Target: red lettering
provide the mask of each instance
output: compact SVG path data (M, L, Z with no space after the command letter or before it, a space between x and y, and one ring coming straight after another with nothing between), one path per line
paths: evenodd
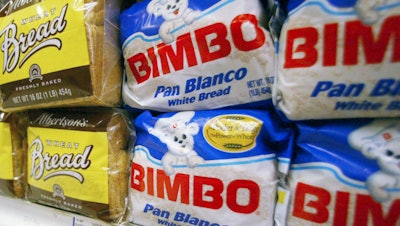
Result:
M263 29L258 26L258 22L257 18L253 15L249 14L241 14L243 15L236 16L233 20L230 26L231 32L233 34L232 38L235 45L239 50L244 51L250 51L261 47L265 42L265 35ZM249 41L247 36L251 36L248 34L253 34L255 31L255 37L251 37ZM249 31L249 22L252 30ZM243 29L245 29L244 31L243 33Z
M235 180L230 183L229 184L227 188L227 205L232 211L244 214L248 214L253 212L258 208L260 199L260 188L255 182L247 180ZM241 189L247 189L249 195L247 204L240 204L239 205L237 196L238 194L238 190Z
M194 182L193 205L196 206L205 207L211 209L218 209L222 207L223 205L223 199L221 195L224 189L224 186L222 181L218 179L198 176L194 176ZM204 192L204 187L205 185L209 188L208 190ZM208 197L209 201L203 199L203 192L204 196Z
M323 49L324 49L323 56L323 66L332 66L336 65L337 51L338 28L338 24L328 24L324 26Z
M329 212L326 206L330 203L331 197L329 192L322 188L317 187L309 185L302 183L298 183L296 189L294 203L293 216L301 218L310 221L318 223L323 223L327 221L329 217Z
M346 192L344 192L338 191L336 195L335 215L334 214L333 226L343 226L347 225L347 222L349 210L349 206L350 194Z
M221 23L217 23L206 27L199 29L195 31L195 35L198 45L198 49L200 54L201 60L203 63L211 61L225 57L229 55L231 51L231 47L229 42L226 38L228 33L225 25ZM209 39L206 38L209 37ZM213 49L213 51L210 50Z
M131 176L131 188L132 188L141 192L143 192L145 189L144 179L145 175L144 168L141 166L135 163L132 163Z
M147 193L152 196L154 196L154 169L152 168L147 168Z
M155 54L154 49L153 47L152 47L147 50L148 56L149 59L152 65L152 75L154 78L159 76L160 75L158 67L158 63L157 58ZM138 83L139 85L139 82Z
M185 66L190 67L197 66L200 62L205 63L226 57L231 53L232 45L241 51L250 51L256 49L265 45L266 36L263 28L259 26L256 16L249 14L237 15L231 22L230 27L230 33L235 35L230 35L226 25L222 23L215 23L182 35L178 36L172 44L159 43L156 48L150 47L147 51L147 55L144 53L138 53L132 56L127 59L128 65L138 85L144 82L152 77L156 77L169 74L175 71L183 70Z
M198 176L193 176L192 181L190 175L178 173L171 177L167 176L163 170L159 169L155 169L148 167L146 170L140 165L134 162L132 163L131 188L143 193L147 190L147 195L155 196L162 199L166 199L174 202L178 201L185 204L190 204L191 200L194 206L202 207L210 209L220 209L225 203L228 208L234 212L244 214L250 214L257 210L260 204L260 200L261 192L260 188L256 182L248 180L233 180L227 185L225 191L225 185L223 181L217 178ZM247 201L243 199L243 193L248 194ZM180 201L178 199L180 193ZM193 194L193 198L189 196Z
M317 223L325 223L329 220L329 216L333 216L333 226L346 226L349 217L353 217L353 226L363 226L374 225L378 226L382 225L389 226L395 226L400 224L400 200L398 199L391 201L391 205L384 205L385 209L383 209L383 205L373 200L373 199L370 195L358 194L354 194L355 202L354 210L354 215L350 215L350 197L352 194L348 192L337 191L335 194L335 199L334 208L329 208L331 197L329 191L323 188L305 184L300 182L296 188L293 207L293 216L309 221Z
M309 67L313 65L317 62L318 56L318 52L315 46L318 41L318 33L317 29L310 27L306 27L308 28L304 28L289 30L287 33L285 56L284 68L296 68ZM298 42L302 41L302 43Z
M168 199L169 200L173 201L177 201L177 199L179 191L180 191L181 196L181 200L180 201L185 204L189 204L189 175L181 174L176 174L174 179L173 184L171 183L169 175L168 177L163 170L157 170L157 197L164 199L165 197L165 192L167 193Z
M135 78L138 84L139 84L149 79L150 77L151 72L151 68L149 66L146 57L147 56L143 53L139 53L127 59L128 63L133 75Z
M171 45L167 45L164 43L162 43L157 46L160 57L162 68L162 73L167 74L171 73L169 64L171 63L175 71L182 70L184 67L184 57L187 62L189 67L197 65L196 57L195 54L193 44L190 37L190 33L188 33L178 37L176 40L176 54Z
M372 216L373 225L395 226L400 224L400 200L398 199L393 201L388 212L385 218L382 209L382 204L374 201L371 196L367 195L357 195L356 206L356 210L354 220L354 226L369 226L368 221Z
M400 22L400 16L393 17L386 18L381 27L381 30L378 35L378 39L374 41L374 35L371 26L365 26L362 22L358 21L346 22L344 53L344 65L354 65L358 63L359 44L362 44L367 64L374 64L382 62L385 54L387 52L390 39L392 37L394 41L393 55L391 61L394 62L400 62L400 28L398 25Z
M343 39L343 65L358 65L361 57L364 56L366 64L380 64L391 49L391 62L400 62L400 26L396 26L400 23L400 15L387 17L382 23L379 31L374 30L374 27L368 26L359 21L350 21L345 23L343 29L338 29L341 24L337 23L324 25L322 33L313 27L307 27L288 30L287 33L285 55L284 68L301 68L314 66L317 62L319 57L322 57L322 66L333 66L337 65L337 61L338 47L339 41L339 37ZM322 40L321 48L317 48L319 39ZM344 31L339 34L340 30Z

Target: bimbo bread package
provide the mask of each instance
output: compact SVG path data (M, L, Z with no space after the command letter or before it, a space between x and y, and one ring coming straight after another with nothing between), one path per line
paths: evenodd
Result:
M118 22L121 0L40 0L31 1L9 1L0 12L0 42L1 46L0 55L0 67L1 71L0 80L0 107L5 111L18 111L22 110L66 106L117 106L121 104L122 57L120 48Z
M291 130L281 125L279 118L271 112L252 110L234 110L185 111L164 113L160 115L152 115L149 111L145 111L134 120L137 134L137 140L134 152L130 185L130 200L128 220L139 225L247 225L273 225L273 217L278 177L277 157L286 152L291 148L290 141L293 137Z
M313 121L297 123L299 134L296 141L296 146L289 172L288 187L281 190L278 206L287 208L287 218L282 220L276 225L314 225L355 226L396 226L400 224L400 120L396 118L367 119L356 119Z
M267 28L267 14L260 1L231 0L227 1L209 0L200 1L188 0L146 0L135 4L121 13L121 39L126 75L123 86L123 101L126 106L137 109L148 109L163 112L189 110L196 110L213 109L232 106L243 105L247 107L263 107L267 104L271 104L271 90L273 82L273 74L274 46Z
M291 120L368 117L393 117L400 116L400 82L399 78L400 64L400 40L399 36L400 10L400 0L355 0L345 1L339 0L301 1L289 0L287 9L288 15L280 33L277 69L277 74L274 86L274 104Z

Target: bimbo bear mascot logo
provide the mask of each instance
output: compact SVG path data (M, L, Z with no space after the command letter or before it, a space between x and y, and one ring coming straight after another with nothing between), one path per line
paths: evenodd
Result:
M391 194L390 189L400 188L400 123L398 120L382 119L377 119L369 124L354 131L349 136L349 142L352 147L362 152L363 155L371 159L375 159L380 169L380 170L370 175L367 180L366 183L367 188L373 198L378 202L383 202L391 200Z
M380 18L379 12L378 12L377 8L385 4L387 0L358 0L355 5L355 9L360 19L363 23L367 25L371 25L378 21Z
M165 172L169 177L175 173L173 166L175 164L182 160L191 168L195 167L199 164L204 162L204 159L199 156L194 149L194 140L193 136L199 132L199 125L195 123L190 123L190 121L193 117L195 113L192 111L188 111L186 112L181 112L177 113L171 117L167 118L161 118L155 123L154 128L150 130L151 134L159 138L162 143L166 144L168 151L164 155L161 160L162 165Z
M193 9L188 8L188 0L151 0L146 9L149 14L152 14L157 17L162 15L164 22L160 26L159 31L159 35L162 40L166 43L172 43L175 39L171 32L179 25L183 23L187 25L192 24L196 17L200 15L200 12L192 10Z

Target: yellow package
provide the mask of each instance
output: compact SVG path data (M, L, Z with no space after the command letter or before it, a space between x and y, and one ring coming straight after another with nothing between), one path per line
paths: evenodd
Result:
M86 109L85 111L68 109L63 111L55 110L29 111L28 136L27 180L28 186L27 199L33 202L54 207L110 222L120 222L125 212L127 197L129 163L130 157L128 149L132 136L132 129L128 118L122 110L106 109Z
M120 61L121 57L118 38L119 31L118 24L118 18L121 1L95 0L44 0L42 1L10 1L0 12L0 42L1 46L0 59L1 74L0 78L1 108L5 111L12 111L28 109L62 106L116 106L120 104L120 95L122 72Z

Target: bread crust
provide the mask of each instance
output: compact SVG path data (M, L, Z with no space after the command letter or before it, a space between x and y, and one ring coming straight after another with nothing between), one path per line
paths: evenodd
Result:
M13 170L14 178L13 183L14 193L15 197L19 198L23 198L25 196L26 180L26 164L27 142L27 133L26 131L27 119L24 113L14 113L11 114L10 127L10 131L12 140L13 166Z
M26 161L27 143L26 124L27 116L23 113L10 113L0 112L0 121L3 123L8 123L10 128L8 132L11 138L11 149L9 153L11 154L12 166L12 173L13 177L8 186L4 188L7 192L6 194L12 196L16 198L24 198L25 194L26 184Z

